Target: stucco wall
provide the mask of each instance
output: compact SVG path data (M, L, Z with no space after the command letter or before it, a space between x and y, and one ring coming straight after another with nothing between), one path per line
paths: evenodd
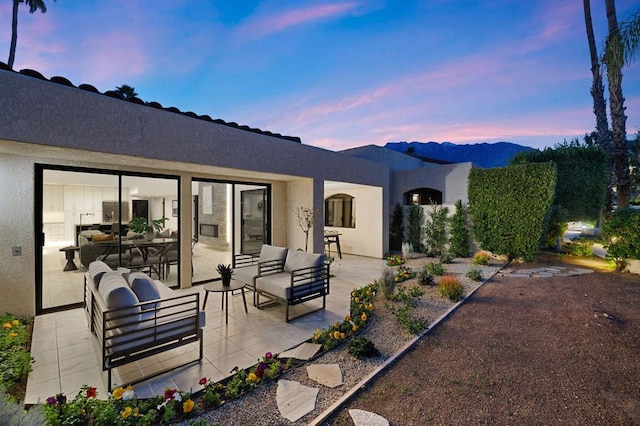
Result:
M383 202L383 195L380 188L360 186L355 186L346 189L330 190L325 192L324 197L327 198L333 195L341 193L345 193L354 197L355 201L356 228L330 227L325 227L326 230L336 231L341 234L340 239L341 249L343 253L375 257L382 257L384 254L384 244L382 232L377 231L383 229L383 220L382 211L379 207ZM334 251L336 245L332 245L332 255L338 260Z
M0 312L8 312L18 315L33 315L35 311L35 293L34 220L33 163L30 158L0 153L0 180L2 184L0 188L0 288L3 295L0 299ZM12 256L12 246L20 246L22 250L22 256Z
M466 203L468 202L467 189L469 172L472 167L472 163L462 163L458 164L443 165L426 168L396 171L392 172L392 180L390 206L397 203L404 204L403 194L416 188L432 188L443 192L443 204L454 204L459 199Z

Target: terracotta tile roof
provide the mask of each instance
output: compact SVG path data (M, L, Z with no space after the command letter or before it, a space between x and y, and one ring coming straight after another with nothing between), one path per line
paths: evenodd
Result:
M86 84L79 84L77 89L83 90L142 105L175 113L180 114L193 118L233 127L242 130L296 142L301 144L301 139L296 136L287 136L272 132L250 127L245 125L240 125L234 122L227 122L221 119L213 119L208 115L199 115L191 111L183 112L175 107L164 107L159 103L154 101L150 102L146 102L138 98L133 98L125 99L118 93L112 90L106 91L102 93L92 85ZM37 71L29 69L23 69L18 72L23 75L66 86L76 88L71 81L63 77L55 76L48 79ZM16 72L3 62L0 62L0 70Z

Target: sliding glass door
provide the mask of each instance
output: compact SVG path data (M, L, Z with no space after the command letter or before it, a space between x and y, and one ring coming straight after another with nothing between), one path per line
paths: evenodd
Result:
M177 177L146 175L105 170L36 165L36 236L40 249L36 255L36 308L38 314L78 306L82 303L84 275L90 263L95 260L103 260L113 268L122 267L143 271L171 286L179 285L179 244L178 237L179 209L177 205L179 182ZM130 229L130 221L142 212L146 213L146 217L161 224L155 229L151 241L143 242L144 237Z

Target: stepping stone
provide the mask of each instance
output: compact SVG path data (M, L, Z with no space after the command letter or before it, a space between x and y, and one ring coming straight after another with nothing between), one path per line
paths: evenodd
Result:
M294 358L300 360L308 360L311 358L321 349L322 345L305 342L295 348L285 351L281 352L278 356L280 358Z
M281 379L278 383L276 394L277 405L281 415L288 420L292 422L296 421L315 409L315 402L320 388L313 388L302 385L298 382Z
M388 426L390 425L389 421L385 418L375 413L357 409L350 409L349 413L355 425L356 426Z
M315 364L307 366L307 371L308 377L322 385L332 388L334 388L343 384L343 378L341 370L338 364Z

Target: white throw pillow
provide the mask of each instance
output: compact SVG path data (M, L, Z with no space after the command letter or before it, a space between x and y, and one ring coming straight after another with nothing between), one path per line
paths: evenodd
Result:
M263 262L277 260L284 260L287 256L288 249L284 247L273 246L271 245L263 244L261 250L259 262Z
M88 272L97 288L99 286L100 282L103 275L108 272L112 272L112 270L107 264L102 261L97 260L90 263L89 265Z

